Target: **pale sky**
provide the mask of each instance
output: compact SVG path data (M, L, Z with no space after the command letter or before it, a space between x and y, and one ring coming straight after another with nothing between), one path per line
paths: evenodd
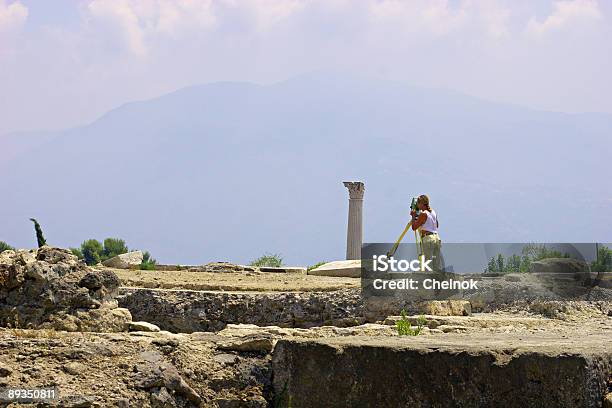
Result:
M490 100L510 102L539 109L572 112L598 111L612 113L612 1L596 0L448 0L43 0L0 0L0 134L18 130L60 129L88 123L105 112L128 101L152 98L185 86L223 80L270 83L315 70L331 70L401 80L419 86L453 89Z

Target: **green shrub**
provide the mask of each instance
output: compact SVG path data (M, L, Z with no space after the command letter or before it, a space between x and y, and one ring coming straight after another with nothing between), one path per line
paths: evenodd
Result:
M308 271L310 271L319 267L327 263L326 261L322 261L308 267L307 270Z
M102 254L100 256L102 261L112 258L118 255L123 254L128 252L128 248L126 245L124 240L117 238L106 238L104 241Z
M94 239L90 239L85 241L81 244L81 251L84 259L87 265L95 265L101 261L101 255L103 252L103 245L98 241Z
M41 227L37 220L33 218L29 218L34 224L36 234L37 242L39 248L47 244L43 234Z
M283 259L279 254L264 254L264 255L251 262L249 266L260 267L280 267L284 264L282 263Z
M10 246L10 245L3 241L0 241L0 253L7 250L14 250L16 249Z
M605 246L598 247L597 259L591 263L591 270L594 272L612 272L612 250Z
M76 256L80 259L84 259L83 253L80 248L69 248L69 249L72 253L72 254Z
M146 250L143 254L143 259L140 265L139 269L144 270L155 270L155 265L156 267L157 261L153 258L152 258L150 253Z
M407 318L407 314L405 310L401 310L401 318L396 322L396 326L399 336L405 335L412 336L416 336L420 334L426 322L425 317L421 315L417 320L417 328L412 328L411 322Z

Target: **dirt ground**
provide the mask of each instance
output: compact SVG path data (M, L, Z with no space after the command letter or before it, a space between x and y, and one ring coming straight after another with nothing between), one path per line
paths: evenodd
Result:
M335 290L360 287L360 280L353 278L328 277L289 273L251 272L241 273L174 271L151 271L112 269L119 277L123 286L132 287L170 289L241 291L283 292L302 291L331 291Z

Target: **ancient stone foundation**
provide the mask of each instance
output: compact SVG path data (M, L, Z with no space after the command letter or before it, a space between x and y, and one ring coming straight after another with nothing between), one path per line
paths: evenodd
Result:
M189 333L196 331L220 331L229 323L238 323L264 325L276 325L282 327L309 327L325 325L352 326L363 323L360 296L358 290L344 290L325 292L280 292L276 293L199 291L142 289L138 288L121 288L121 295L118 299L120 306L129 309L135 320L143 320L154 324L167 331Z

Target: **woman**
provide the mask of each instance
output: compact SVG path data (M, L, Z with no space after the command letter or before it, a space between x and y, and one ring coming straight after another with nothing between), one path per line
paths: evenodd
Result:
M439 225L436 212L430 206L429 197L423 194L418 197L417 202L417 206L419 210L418 217L416 211L411 210L412 222L412 230L420 230L421 240L421 246L423 254L426 260L431 260L430 265L433 271L438 272L442 271L442 261L440 252L441 246L441 241L438 234L438 229Z

